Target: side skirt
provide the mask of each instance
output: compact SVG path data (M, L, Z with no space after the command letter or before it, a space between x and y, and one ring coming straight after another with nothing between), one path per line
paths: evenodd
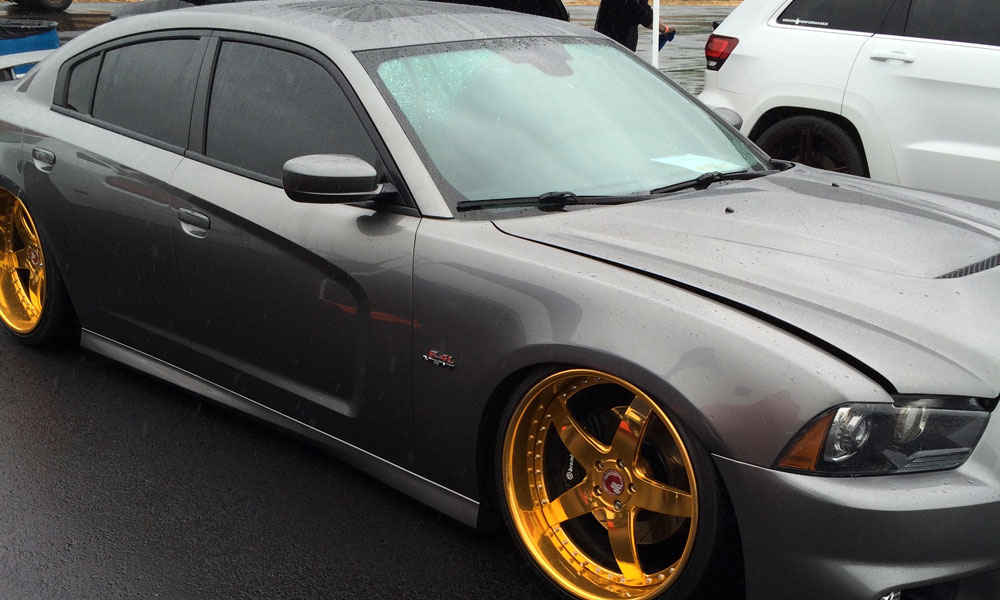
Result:
M318 444L342 460L362 470L401 492L471 527L476 527L480 516L480 503L345 441L339 439L254 401L137 350L85 329L81 333L81 347L173 384L220 404L226 406Z

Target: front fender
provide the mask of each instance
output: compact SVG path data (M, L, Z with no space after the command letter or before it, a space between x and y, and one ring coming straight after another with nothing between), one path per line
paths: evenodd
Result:
M414 434L419 454L413 457L417 472L475 499L480 493L476 458L482 435L495 435L497 427L482 421L499 412L489 403L508 400L493 393L514 374L539 364L581 366L603 370L638 385L671 412L713 453L755 465L770 466L794 434L821 411L847 401L892 402L885 390L841 361L781 329L699 295L643 275L501 233L489 223L424 221L418 233L414 271L414 351L419 358L432 351L449 356L452 366L441 366L429 360L418 360L414 375ZM450 440L451 453L435 441L445 436ZM457 431L455 423L481 425Z

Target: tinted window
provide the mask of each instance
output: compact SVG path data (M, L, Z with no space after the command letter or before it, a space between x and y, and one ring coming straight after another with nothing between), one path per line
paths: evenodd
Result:
M875 33L891 5L893 0L794 0L778 17L778 23L820 28Z
M198 40L159 40L127 46L108 51L99 77L93 108L93 117L177 146L186 146L195 86L202 58L201 47Z
M912 37L967 42L1000 46L1000 0L913 0L906 26L905 35Z
M91 109L100 64L101 56L97 55L78 64L70 71L66 103L67 107L84 114L89 114Z
M352 154L367 160L382 172L376 150L339 85L325 69L311 60L290 52L245 43L227 42L221 46L209 107L205 153L208 157L270 177L280 179L282 166L289 159L310 154Z

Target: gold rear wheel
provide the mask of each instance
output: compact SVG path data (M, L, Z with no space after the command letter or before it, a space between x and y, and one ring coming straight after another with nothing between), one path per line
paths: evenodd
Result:
M533 561L563 592L589 600L656 597L673 585L686 567L698 529L698 488L689 453L675 425L647 394L620 378L590 369L574 369L551 374L528 391L515 407L503 441L501 475L504 496L514 530Z
M42 318L46 300L47 281L45 257L37 229L31 216L21 200L0 192L0 318L10 329L19 334L29 334L37 328Z

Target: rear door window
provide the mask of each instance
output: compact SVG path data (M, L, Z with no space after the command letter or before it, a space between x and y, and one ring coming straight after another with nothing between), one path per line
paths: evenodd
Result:
M93 103L92 116L101 121L182 149L187 143L194 93L203 56L203 48L198 38L192 39L165 39L138 43L109 50L105 54L98 78ZM69 92L73 93L72 80Z
M827 29L873 33L877 31L893 0L793 0L777 19L778 24Z
M1000 46L1000 0L912 0L905 31L905 36L912 37Z
M209 102L204 155L208 158L261 176L273 183L280 181L283 164L289 159L310 154L351 154L362 158L375 166L380 173L384 173L378 153L346 95L331 74L317 62L293 52L251 43L224 41L220 48Z
M66 107L83 114L90 114L99 69L102 55L98 54L74 66L70 72L66 103Z

